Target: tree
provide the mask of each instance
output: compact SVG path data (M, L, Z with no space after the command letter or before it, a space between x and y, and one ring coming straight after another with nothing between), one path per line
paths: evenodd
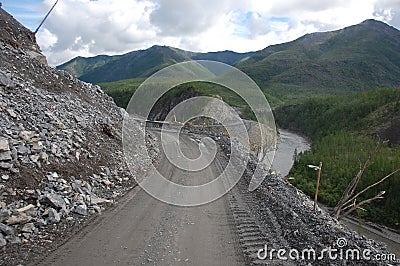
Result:
M370 198L357 203L358 197L367 191L383 182L391 176L395 174L400 171L400 168L392 172L384 177L378 181L368 186L356 194L355 193L360 180L362 176L369 164L371 160L372 155L370 155L365 162L355 177L351 180L338 203L334 209L333 214L334 217L339 220L342 218L347 216L355 210L362 209L361 206L368 204L377 199L382 199L386 191L381 191L374 196ZM382 141L379 141L373 153L376 154Z

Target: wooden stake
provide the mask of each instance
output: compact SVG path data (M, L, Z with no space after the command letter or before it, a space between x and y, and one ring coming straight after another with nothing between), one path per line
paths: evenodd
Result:
M319 167L318 171L318 175L316 189L315 197L314 202L314 212L316 212L317 201L318 199L318 194L320 182L321 171L322 169L322 163L321 161Z
M57 0L49 11L46 15L44 19L42 20L40 24L37 28L34 33L34 35L36 35L40 28L47 18L51 12L52 12L59 0Z

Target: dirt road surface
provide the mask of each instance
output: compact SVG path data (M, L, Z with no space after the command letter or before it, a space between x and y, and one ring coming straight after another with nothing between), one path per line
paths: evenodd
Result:
M138 186L125 196L122 204L102 215L91 224L75 236L40 263L42 265L160 265L242 265L246 264L238 239L232 214L229 208L228 195L208 204L195 207L179 207L167 204L156 199L149 195ZM221 158L217 157L215 161L208 167L200 171L190 174L177 168L164 159L161 161L159 169L169 179L178 183L190 184L195 183L205 183L221 172ZM199 154L198 142L184 135L181 140L183 153L188 157L196 158Z

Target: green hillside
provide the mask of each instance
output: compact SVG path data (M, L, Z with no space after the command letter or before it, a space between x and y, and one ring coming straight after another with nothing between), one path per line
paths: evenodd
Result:
M236 53L231 51L227 51L206 53L196 53L166 46L154 46L144 50L134 51L123 55L111 56L98 56L89 58L77 57L57 67L59 69L65 70L82 80L93 83L109 82L130 79L147 77L165 67L176 63L191 60L208 60L219 61L228 64L233 65L245 58L247 58L254 53Z
M92 58L77 57L73 59L68 62L61 65L56 68L64 70L68 72L74 76L79 77L94 70L95 69L100 67L113 60L117 59L117 57L108 56L104 55L98 55L100 56L90 57Z
M109 62L86 73L79 77L82 80L94 83L106 82L111 81L115 81L132 78L148 77L159 70L174 63L186 61L190 59L178 53L173 50L158 46L154 46L144 51L134 51Z
M251 76L265 90L285 102L292 102L313 96L330 95L368 90L376 88L389 87L398 87L400 83L400 31L381 22L373 20L368 20L360 24L337 31L331 32L308 34L292 42L267 47L236 66Z
M233 92L224 87L218 85L205 82L191 82L189 83L183 84L177 87L177 91L191 90L193 93L193 95L202 95L212 97L222 97L224 100L226 102L232 106L245 108L247 104L237 95ZM126 108L128 104L131 97L143 81L145 79L128 79L114 82L100 83L100 85L108 95L112 97L117 105L123 108Z

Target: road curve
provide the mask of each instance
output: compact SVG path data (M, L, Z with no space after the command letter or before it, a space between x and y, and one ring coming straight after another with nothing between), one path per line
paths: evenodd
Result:
M195 207L178 207L166 204L150 196L138 186L131 191L121 200L119 205L103 214L38 264L43 265L97 265L239 265L246 264L238 239L232 214L229 207L228 195L208 204ZM205 183L220 173L225 162L217 156L213 163L208 167L200 171L190 174L175 167L162 158L159 169L169 179L179 183ZM187 136L182 136L181 140L183 153L188 157L196 158L199 154L198 144Z

